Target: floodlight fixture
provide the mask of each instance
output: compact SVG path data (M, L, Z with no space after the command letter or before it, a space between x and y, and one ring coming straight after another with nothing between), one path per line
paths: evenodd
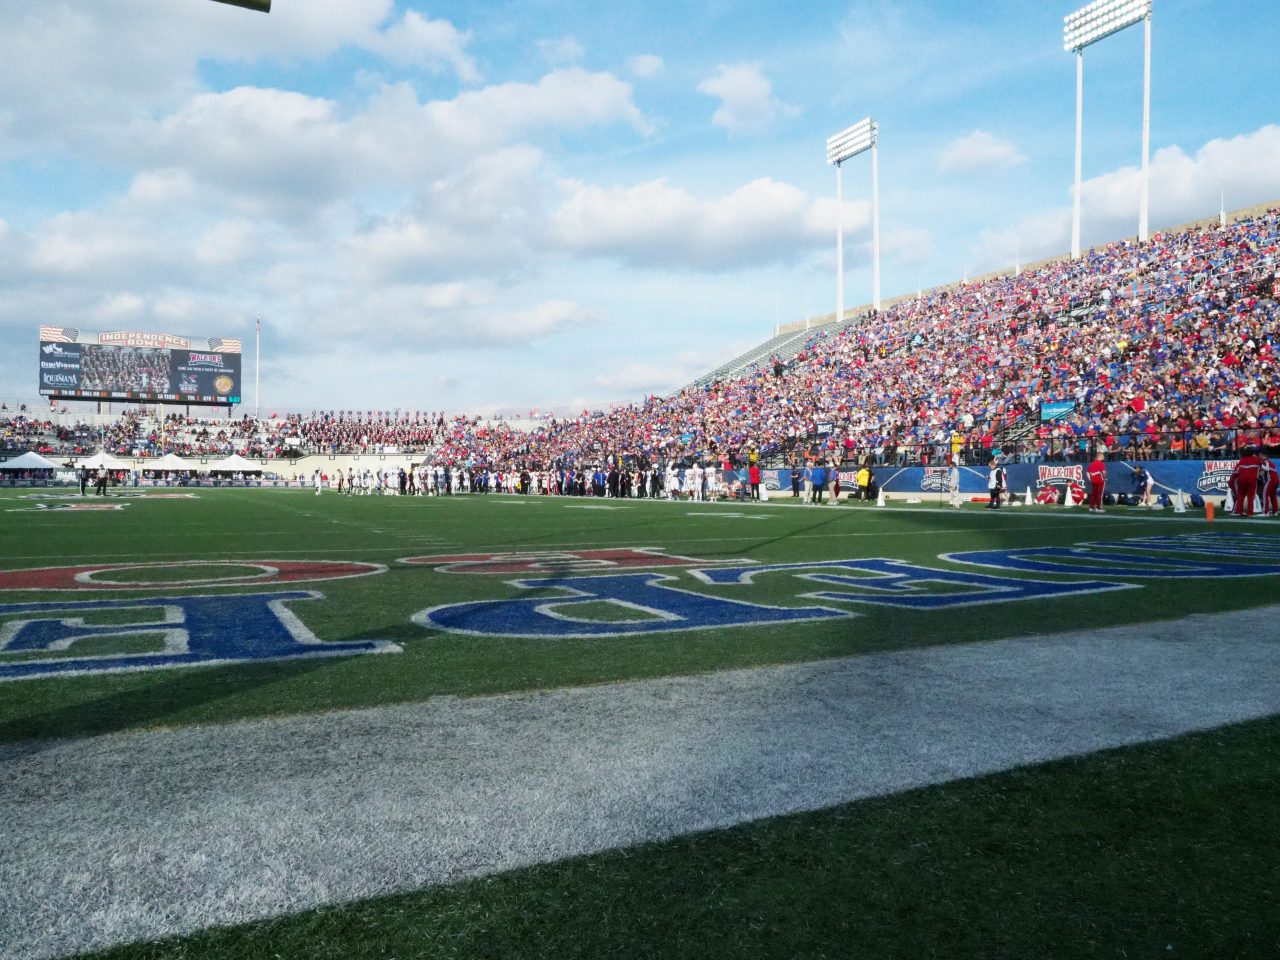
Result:
M869 117L827 139L827 163L837 165L875 146L878 140L878 125Z
M1086 6L1064 17L1064 49L1069 52L1080 50L1151 16L1153 0L1096 0Z
M827 139L827 163L836 166L837 204L837 289L836 322L844 319L843 209L841 167L843 162L871 150L872 178L873 308L878 311L881 307L878 182L878 126L872 118L868 117Z
M1075 175L1073 198L1072 258L1080 258L1080 227L1082 178L1083 76L1083 52L1086 47L1139 22L1144 23L1144 86L1142 140L1142 170L1138 238L1144 243L1148 238L1150 126L1150 81L1152 0L1096 0L1064 17L1064 50L1076 53L1076 83L1077 93Z
M214 0L218 2L260 12L266 13L270 12L272 0Z

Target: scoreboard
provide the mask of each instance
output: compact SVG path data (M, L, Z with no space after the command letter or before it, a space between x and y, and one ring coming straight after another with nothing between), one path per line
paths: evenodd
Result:
M238 339L185 337L180 335L131 331L97 332L65 327L41 326L39 349L39 392L47 397L106 401L131 400L191 404L232 405L240 403L242 342Z

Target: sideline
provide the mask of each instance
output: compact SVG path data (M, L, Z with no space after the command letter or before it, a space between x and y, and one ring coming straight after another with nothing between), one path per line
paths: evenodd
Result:
M1280 646L1273 629L1280 605L1181 620L868 655L840 660L482 698L441 697L416 704L4 747L0 755L0 959L34 960L231 924L756 820L1280 714Z

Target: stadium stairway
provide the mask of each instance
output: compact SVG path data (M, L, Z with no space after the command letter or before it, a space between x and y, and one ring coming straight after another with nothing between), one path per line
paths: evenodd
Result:
M866 320L865 316L860 315L855 317L847 317L843 321L826 323L821 325L782 333L747 351L696 379L690 386L702 387L725 378L739 376L761 363L775 356L784 363L794 359L814 337L824 334L829 336Z

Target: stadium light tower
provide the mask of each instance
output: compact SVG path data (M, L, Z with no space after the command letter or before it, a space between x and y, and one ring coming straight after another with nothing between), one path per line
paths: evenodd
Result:
M873 307L878 312L881 306L878 189L878 125L869 117L827 139L827 162L836 166L837 204L838 222L837 235L837 321L843 319L844 309L843 214L841 167L843 162L866 151L871 150L872 195L873 289Z
M217 2L233 5L260 12L269 13L271 8L271 4L272 0L214 0Z
M1081 209L1083 54L1084 48L1139 22L1145 23L1144 91L1142 137L1142 174L1138 237L1145 242L1148 238L1150 107L1151 22L1153 0L1096 0L1064 17L1064 50L1076 53L1076 84L1077 100L1076 123L1075 174L1073 202L1072 258L1080 258L1080 227Z

